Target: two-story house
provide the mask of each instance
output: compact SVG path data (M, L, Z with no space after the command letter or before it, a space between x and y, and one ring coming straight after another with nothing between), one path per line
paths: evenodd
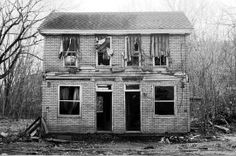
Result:
M144 133L186 132L190 131L189 85L187 76L185 72L187 53L186 41L193 28L185 15L181 12L109 12L83 13L51 12L39 28L40 33L44 36L44 80L42 86L43 90L42 109L42 115L45 120L50 132L93 133L100 132L127 133L131 132Z

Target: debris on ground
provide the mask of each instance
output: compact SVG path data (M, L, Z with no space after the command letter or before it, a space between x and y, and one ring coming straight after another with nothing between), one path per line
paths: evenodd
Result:
M144 147L144 149L153 149L155 148L151 145Z
M214 124L210 121L208 121L209 124L215 128L222 131L222 132L226 133L230 133L230 129L226 127L219 125Z
M0 134L1 137L5 137L4 138L8 136L8 133L2 132Z
M221 133L203 135L202 133L194 132L179 135L169 134L165 134L161 137L154 136L145 136L130 134L123 135L107 134L93 134L73 135L69 137L65 136L51 135L47 135L47 137L42 137L41 134L46 134L47 127L43 125L43 120L41 119L32 121L28 121L21 125L21 128L19 128L13 132L11 129L12 127L16 128L16 126L11 126L9 122L4 119L5 127L6 128L0 127L0 148L1 150L0 154L20 154L24 155L31 154L46 155L50 154L57 155L174 155L178 156L183 155L208 155L211 151L215 155L227 155L229 154L234 155L236 147L236 134L225 134L220 131ZM11 122L18 125L17 121Z

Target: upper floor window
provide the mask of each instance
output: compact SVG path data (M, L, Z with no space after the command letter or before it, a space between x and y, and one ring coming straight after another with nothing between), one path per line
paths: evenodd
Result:
M139 66L141 61L140 62L141 58L141 36L139 35L130 35L125 37L125 54L124 59L126 60L127 66Z
M167 66L168 64L168 57L170 53L169 50L169 35L167 34L155 34L151 35L151 48L150 53L151 51L151 56L153 56L154 67L155 66Z
M111 64L111 56L113 55L112 44L112 38L111 36L99 35L100 36L96 36L96 60L97 58L96 62L97 66L110 66Z
M67 67L76 67L78 63L77 60L78 60L77 55L78 57L80 43L79 36L63 36L61 42L61 44L59 58L63 58L64 66Z

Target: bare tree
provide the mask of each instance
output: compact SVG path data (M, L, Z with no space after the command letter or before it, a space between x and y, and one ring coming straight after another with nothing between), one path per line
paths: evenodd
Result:
M35 27L43 18L40 17L42 8L41 5L41 0L4 0L0 2L0 79L6 77L13 69L20 55L24 53L24 49L27 47L32 46L38 43L39 41L37 37L38 33Z

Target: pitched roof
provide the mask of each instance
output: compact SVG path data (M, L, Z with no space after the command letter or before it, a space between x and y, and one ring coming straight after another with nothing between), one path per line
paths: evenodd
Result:
M43 22L39 28L40 33L53 32L60 32L65 31L70 32L70 30L82 32L88 31L92 32L99 31L113 30L120 32L129 30L130 31L134 31L157 30L189 30L193 28L191 24L183 12L82 12L78 13L66 12L52 12Z

